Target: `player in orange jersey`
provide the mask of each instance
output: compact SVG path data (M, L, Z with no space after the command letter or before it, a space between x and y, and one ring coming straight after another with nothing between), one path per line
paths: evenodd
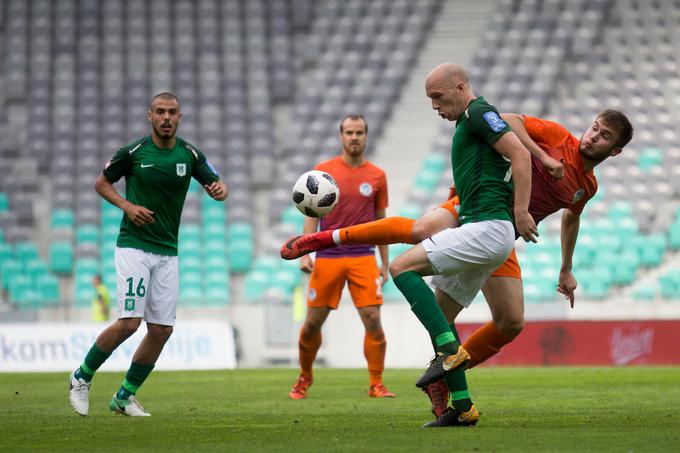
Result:
M501 115L532 154L532 190L529 212L537 223L549 215L563 208L561 235L563 255L557 290L568 298L573 308L574 293L577 283L571 271L573 253L578 233L580 215L586 203L598 190L593 168L609 157L618 155L632 137L633 129L627 117L619 111L605 110L600 112L580 140L573 136L562 125L542 119L514 114ZM292 259L303 254L340 244L367 243L381 244L400 243L418 243L437 232L457 225L456 197L416 220L398 217L392 217L364 225L300 237L285 244L281 252L284 258ZM483 326L471 335L463 345L472 357L467 367L473 367L499 352L502 347L513 340L524 329L523 296L520 268L514 250L507 261L487 280L482 290L491 310L493 321ZM463 307L448 296L445 277L435 277L433 281L438 301L449 321L453 322ZM428 393L432 398L432 392L441 393L440 384L433 384Z
M311 273L307 297L307 315L299 335L299 356L301 372L289 395L293 399L304 399L313 380L312 366L321 342L321 329L331 310L337 308L346 282L365 329L364 352L367 361L370 381L368 393L370 397L395 397L382 383L386 343L380 316L380 308L382 304L382 286L388 277L388 260L387 245L378 246L381 260L381 269L377 265L373 245L358 244L331 248L318 253L315 262L307 255L302 257L300 267L303 272ZM335 209L320 220L322 232L384 218L388 200L386 175L382 170L365 159L364 152L367 140L368 126L362 115L347 115L340 124L340 135L342 143L341 155L318 165L314 168L331 174L339 186L341 196ZM319 218L306 217L304 223L304 233L316 232L319 225Z

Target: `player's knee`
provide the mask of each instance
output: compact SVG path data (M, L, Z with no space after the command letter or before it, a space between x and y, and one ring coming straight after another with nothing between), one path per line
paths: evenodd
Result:
M152 326L147 326L149 334L158 340L164 342L168 340L172 334L175 329L171 326L167 326L156 325Z
M137 318L126 318L124 319L119 319L117 323L117 328L120 333L126 338L132 336L138 329L141 323L141 319Z
M412 235L413 243L419 243L433 234L430 230L430 225L425 222L416 221L413 226L412 231Z
M405 264L402 259L399 259L402 257L397 257L396 259L391 262L389 266L389 270L390 274L393 278L407 270L406 269Z
M522 331L525 323L524 318L520 316L521 317L512 317L501 319L497 324L498 328L502 334L509 338L514 338L518 336Z

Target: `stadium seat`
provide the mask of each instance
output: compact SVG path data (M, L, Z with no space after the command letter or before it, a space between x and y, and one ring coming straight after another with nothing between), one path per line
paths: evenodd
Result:
M73 228L74 224L74 212L70 209L63 208L52 210L51 214L50 223L50 228L56 229L57 228L65 228L69 229Z
M228 261L232 272L239 273L243 273L250 269L253 255L253 243L249 240L244 239L237 242L233 242L229 244L228 255Z
M680 270L674 269L659 277L658 281L659 283L661 296L664 298L674 300L680 300Z
M37 259L39 258L37 245L33 242L20 242L15 245L15 254L17 258L20 262L25 263L31 260Z
M9 209L9 203L8 198L6 193L2 192L0 192L0 212L8 211Z
M84 224L76 227L76 232L75 236L76 244L81 244L86 243L97 244L99 239L99 229L96 225L88 224Z
M245 297L247 302L261 302L266 288L270 281L270 273L258 269L254 269L248 273L245 279Z

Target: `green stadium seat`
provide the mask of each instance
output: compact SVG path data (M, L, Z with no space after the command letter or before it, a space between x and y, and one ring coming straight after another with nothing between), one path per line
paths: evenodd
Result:
M26 241L15 244L15 255L20 262L25 263L32 260L40 258L39 257L37 245L33 242Z
M203 261L199 254L192 254L188 255L184 255L179 258L179 266L180 272L191 271L201 272L203 268Z
M208 197L208 202L202 202L202 210L201 208L203 222L210 221L219 221L223 223L227 220L227 212L226 205L221 202L216 202Z
M651 267L655 267L661 264L667 248L667 240L665 235L659 234L646 235L646 246L640 249L639 250L641 262L641 266Z
M633 296L635 300L650 302L656 298L658 294L658 289L656 285L643 285L636 288L633 292Z
M83 224L76 227L75 240L77 244L82 244L87 243L98 244L99 240L99 229L97 225L87 224Z
M90 306L95 294L95 290L92 283L92 275L82 274L76 274L74 285L73 294L76 306L81 307L88 307Z
M226 253L215 253L211 251L208 251L206 256L203 261L205 269L216 270L227 272L229 271L229 264L227 260ZM206 250L211 250L210 248L206 247Z
M40 258L39 258L29 260L24 263L24 268L27 274L34 280L43 275L48 274L48 265Z
M243 273L250 269L252 263L253 251L253 245L251 241L247 239L244 239L237 242L230 243L227 256L231 270L236 273Z
M229 288L225 286L211 286L206 289L205 294L205 305L218 306L228 305L230 301L230 297Z
M680 269L676 269L670 271L664 275L660 276L658 280L661 292L661 296L664 298L673 300L680 299Z
M74 214L73 210L69 209L61 208L63 209L56 209L52 210L50 220L50 228L73 228L74 224Z
M217 270L211 269L206 272L204 276L204 287L207 289L213 286L227 287L228 289L229 285L230 276L228 273L221 270Z
M193 193L200 192L203 190L201 185L196 179L192 178L189 187L188 192Z
M421 169L429 171L436 172L439 174L445 169L447 163L447 159L444 154L435 152L427 155L423 160Z
M300 283L301 272L297 271L284 270L280 270L275 272L271 281L270 287L280 291L284 294L292 294L294 287Z
M271 275L278 270L283 261L271 255L260 255L255 261L253 268L256 270L264 272ZM296 263L295 267L299 267L299 263Z
M227 228L223 221L218 220L216 221L210 220L212 221L204 221L203 226L203 236L207 241L209 238L216 239L222 241L226 238L226 234Z
M648 170L652 167L662 165L663 159L663 153L660 149L653 147L647 147L640 152L638 156L638 165L640 169L644 171Z
M36 285L42 301L51 304L57 304L60 299L60 295L59 280L53 275L49 274L45 274L36 279Z
M204 255L217 255L226 256L228 248L227 242L223 238L211 237L207 237L204 241Z
M270 281L270 273L255 269L247 274L244 285L245 287L245 297L247 301L256 302L261 301L264 295L266 287L267 287Z
M11 244L0 242L0 272L2 269L2 265L5 261L9 260L13 260L15 255L14 254L13 248Z
M180 287L187 285L191 285L195 284L199 286L203 286L203 279L202 275L200 271L182 271L179 275L179 281Z
M0 244L4 243L5 241L4 233L2 229L0 229Z
M414 183L414 189L423 191L428 192L432 192L439 184L441 178L442 170L425 169L421 169L416 176Z
M201 229L200 225L191 223L185 223L180 226L179 233L179 242L188 241L196 241L200 242L202 237L201 233Z
M237 222L230 225L228 229L227 234L228 240L230 244L235 241L247 241L252 242L253 232L252 224L240 222Z
M302 232L305 216L294 206L290 206L282 211L282 223L292 225L296 231Z
M9 201L7 196L5 192L0 192L0 212L8 211L9 209Z
M178 252L180 257L184 256L188 254L202 254L202 248L200 240L194 238L180 237L178 244Z
M672 222L669 228L668 238L669 248L674 251L680 249L680 219L676 219L676 220Z
M605 299L609 294L611 285L613 278L613 272L611 269L602 267L597 267L585 272L581 272L577 277L584 292L585 297L593 299Z
M14 259L7 259L0 265L0 276L2 280L2 287L6 289L8 288L10 283L18 276L23 274L22 265L18 260Z
M180 302L189 305L200 305L203 301L205 296L200 284L192 283L181 283L180 286L180 295L179 293Z
M92 276L98 274L100 270L99 262L97 259L86 257L88 258L82 257L84 258L77 258L75 261L74 270L77 274L88 275Z

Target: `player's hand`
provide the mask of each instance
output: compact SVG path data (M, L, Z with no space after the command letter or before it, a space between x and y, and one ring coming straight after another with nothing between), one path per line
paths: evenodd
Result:
M381 286L384 286L387 281L388 281L389 277L389 266L387 265L382 265L380 268L380 272Z
M566 296L564 297L569 300L571 308L574 309L574 292L577 287L577 282L573 275L571 271L561 270L559 275L558 282L557 291Z
M451 200L453 198L457 195L457 190L455 185L451 185L449 189L448 197L447 200Z
M564 176L564 164L551 157L546 154L542 159L542 164L547 170L551 176L555 179L562 179Z
M222 201L226 199L228 195L228 190L225 184L221 180L213 182L209 185L203 185L206 191L210 197L218 201Z
M125 213L135 226L139 227L150 224L156 222L153 216L154 212L142 206L136 205L131 203L124 210Z
M536 243L539 235L537 229L536 223L535 223L533 218L528 211L522 210L515 210L515 223L517 230L526 242L532 242Z
M300 258L300 270L303 272L307 273L311 273L312 272L314 267L314 263L310 256L309 255L305 255Z

